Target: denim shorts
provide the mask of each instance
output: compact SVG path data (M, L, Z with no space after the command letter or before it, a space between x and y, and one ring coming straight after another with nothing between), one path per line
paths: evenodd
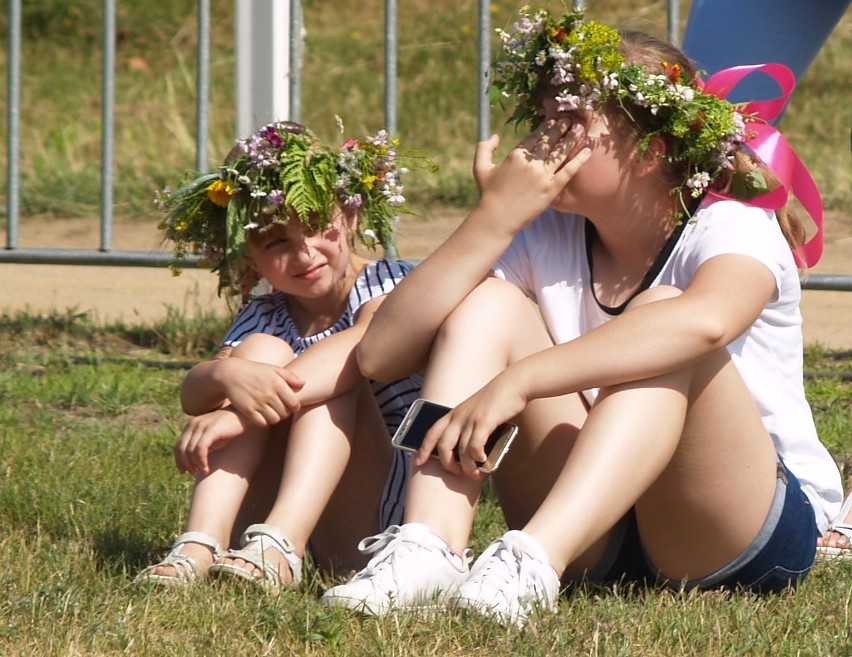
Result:
M758 593L778 592L797 585L807 574L814 563L818 533L814 512L796 477L783 464L779 462L775 495L766 521L751 545L730 563L713 573L699 579L684 581L670 580L663 577L650 561L643 550L634 511L630 511L615 527L609 544L598 566L586 575L587 580L606 582L629 582L658 583L678 589L685 588L743 590Z

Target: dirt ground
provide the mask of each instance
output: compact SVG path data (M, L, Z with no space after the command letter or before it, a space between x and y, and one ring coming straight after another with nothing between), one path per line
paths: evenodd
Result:
M109 322L121 319L130 324L152 321L164 317L170 307L189 315L216 307L226 313L224 301L216 297L215 277L204 270L188 270L175 279L167 268L74 266L64 265L25 265L0 263L0 312L87 312L98 322ZM806 344L818 343L827 348L845 350L852 348L852 292L804 291L802 307ZM17 245L22 248L99 248L99 219L34 219L22 220ZM449 210L420 218L402 217L399 234L399 253L401 257L416 259L425 257L462 221L463 211ZM824 256L811 273L826 274L852 274L852 217L830 212L826 217L826 246ZM117 220L113 228L113 250L162 251L155 220L149 222ZM0 231L5 246L5 231Z

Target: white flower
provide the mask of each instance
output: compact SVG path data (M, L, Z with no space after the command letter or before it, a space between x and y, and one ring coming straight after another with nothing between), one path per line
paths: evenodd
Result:
M558 104L557 111L559 112L572 111L578 109L580 106L580 102L581 98L579 96L570 94L560 94L555 97L555 99Z
M387 193L387 198L388 204L394 207L399 207L405 204L405 199L403 195L396 191Z
M615 71L606 75L605 75L601 83L602 87L607 90L610 91L617 89L619 84L618 75Z
M743 116L739 112L735 111L733 113L733 120L735 131L733 137L735 141L743 141L746 131L746 125Z
M561 86L569 83L574 80L573 74L571 73L569 68L565 66L562 62L557 62L553 69L553 75L550 82L556 86Z
M388 143L388 134L386 130L382 129L374 136L365 138L367 142L374 145L384 145Z
M687 179L686 186L692 190L691 195L696 198L699 197L708 186L710 182L710 175L706 172L702 171L694 174Z
M350 170L357 165L357 158L355 153L353 149L345 149L340 152L338 160L339 165L346 170Z

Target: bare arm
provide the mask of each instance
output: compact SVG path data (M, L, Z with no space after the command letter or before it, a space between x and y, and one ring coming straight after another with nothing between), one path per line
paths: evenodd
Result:
M491 268L509 245L516 234L542 212L588 158L585 150L568 160L568 153L581 134L579 125L570 131L568 121L543 125L526 138L497 166L491 162L498 143L496 136L477 145L474 172L481 190L481 199L472 212L448 239L416 268L389 296L358 349L358 358L362 371L371 378L386 381L393 380L420 370L425 365L436 333L448 315L490 272ZM540 139L554 144L546 158L536 156L535 145Z
M239 347L235 349L225 348L215 359L198 364L189 373L181 386L181 400L185 413L192 415L201 415L231 403L254 425L265 426L279 422L303 405L313 405L338 395L352 388L362 377L355 358L355 348L385 297L381 297L364 304L354 325L350 328L330 336L313 345L297 358L282 340L280 351L262 348L247 352Z
M474 472L473 462L484 458L482 447L488 434L500 423L520 413L530 400L645 379L675 371L697 361L726 346L752 325L775 292L775 279L767 268L755 259L742 255L721 255L711 259L701 266L689 287L679 296L639 306L578 338L530 356L506 368L488 384L446 416L444 425L426 438L417 461L438 443L446 469L455 468L450 462L449 452L458 442L466 470Z
M699 360L733 341L754 323L775 291L775 279L764 265L749 256L732 254L714 257L701 266L689 287L679 296L635 308L573 341L553 347L548 355L536 354L518 363L518 369L511 372L511 376L517 376L530 399L644 379L674 371Z
M228 347L222 349L215 358L195 365L186 376L181 386L180 397L184 413L195 416L221 408L229 402L235 405L252 424L264 426L278 422L288 406L299 406L293 391L304 383L283 367L294 356L288 346L282 342L280 350L265 350L263 354L247 353L245 349Z
M355 324L351 327L327 337L311 347L287 365L286 369L303 380L306 384L297 392L301 405L311 405L323 402L351 389L364 378L358 366L355 351L380 306L385 302L388 296L382 296L371 300L362 306Z

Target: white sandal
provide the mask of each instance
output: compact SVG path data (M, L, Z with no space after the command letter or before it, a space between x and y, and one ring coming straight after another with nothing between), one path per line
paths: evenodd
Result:
M842 535L847 538L847 547L833 547L823 546L817 547L817 558L823 561L844 560L848 560L852 559L852 523L846 521L846 519L852 509L852 491L850 491L845 500L837 516L835 521L831 523L825 533L834 532Z
M221 555L217 561L210 568L208 572L213 576L230 575L261 584L270 592L277 593L283 588L296 588L302 579L302 558L295 553L295 547L276 526L265 524L253 524L248 527L239 541L243 549L229 551ZM283 576L279 566L264 558L264 551L271 548L277 550L282 556L290 571L291 577L288 583ZM251 564L261 571L261 575L230 563L221 563L221 559L241 559Z
M204 577L205 573L200 570L195 559L181 553L183 546L188 543L195 543L203 546L212 551L214 562L222 553L219 543L214 537L201 532L191 531L181 535L176 539L169 552L163 560L142 570L133 581L137 584L146 584L150 583L159 585L183 587ZM176 575L166 575L153 573L156 569L163 566L171 566L174 570Z

